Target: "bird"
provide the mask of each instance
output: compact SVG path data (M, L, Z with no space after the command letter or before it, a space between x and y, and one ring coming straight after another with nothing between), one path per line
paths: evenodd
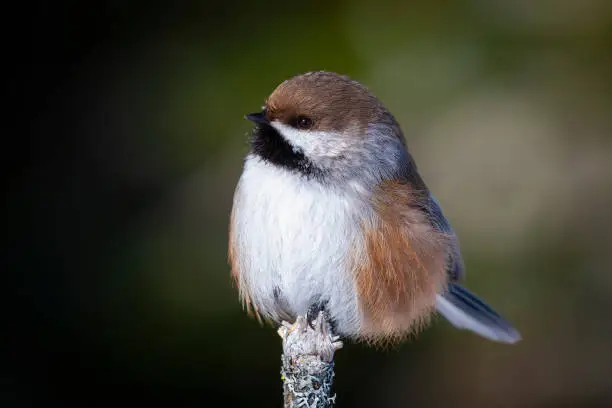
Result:
M396 344L422 331L437 312L457 328L471 331L489 340L511 344L521 340L519 332L483 300L462 285L465 269L457 236L420 174L397 120L376 96L364 85L348 76L328 71L310 71L289 78L278 85L266 99L261 111L244 116L253 123L247 154L234 193L229 225L228 260L232 278L243 306L251 316L277 325L305 314L309 320L323 312L337 336L368 344Z

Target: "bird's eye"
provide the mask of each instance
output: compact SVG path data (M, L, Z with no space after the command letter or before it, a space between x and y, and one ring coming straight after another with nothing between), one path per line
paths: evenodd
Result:
M313 125L313 120L310 118L306 116L298 116L295 121L295 126L300 129L307 130L305 129L310 129Z

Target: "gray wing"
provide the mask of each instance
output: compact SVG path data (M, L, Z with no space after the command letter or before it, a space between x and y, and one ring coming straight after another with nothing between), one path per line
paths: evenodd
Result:
M464 263L461 254L458 240L456 235L450 224L444 215L438 201L431 193L429 197L429 202L427 206L427 212L431 223L438 231L448 233L452 236L452 242L448 252L447 271L451 281L458 281L464 276L465 272Z

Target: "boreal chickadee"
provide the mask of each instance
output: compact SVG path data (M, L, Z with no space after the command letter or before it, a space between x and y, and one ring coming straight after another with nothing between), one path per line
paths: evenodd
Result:
M337 335L370 343L397 342L422 327L436 310L458 328L467 329L492 340L509 343L521 340L518 331L478 297L459 284L464 268L457 237L420 175L405 143L402 131L395 118L367 88L349 77L326 71L314 71L296 76L280 84L267 99L262 112L246 115L255 125L251 138L251 147L235 192L230 224L229 263L242 301L252 314L278 323L323 310L331 322Z

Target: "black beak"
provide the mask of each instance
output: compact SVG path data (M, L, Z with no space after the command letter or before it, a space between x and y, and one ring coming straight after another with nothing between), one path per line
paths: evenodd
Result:
M246 115L245 118L257 124L269 124L269 122L264 112L261 112L257 113L251 113Z

